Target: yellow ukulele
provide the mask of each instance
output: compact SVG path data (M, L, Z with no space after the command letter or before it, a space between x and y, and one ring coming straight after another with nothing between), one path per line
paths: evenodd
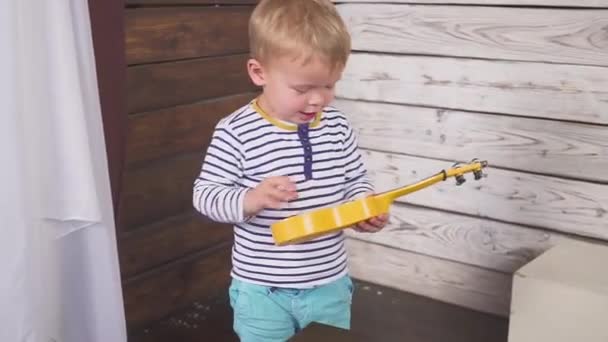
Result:
M432 176L413 184L348 202L337 206L318 209L281 220L270 226L274 240L277 245L284 245L296 243L308 240L349 227L363 221L388 212L391 205L395 199L430 186L451 177L455 177L457 186L465 182L464 174L473 172L475 180L480 180L484 175L481 170L487 166L487 162L475 159L467 164L456 164L451 168L444 170Z

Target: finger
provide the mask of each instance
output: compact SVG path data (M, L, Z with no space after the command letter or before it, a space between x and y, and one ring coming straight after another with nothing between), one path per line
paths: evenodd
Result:
M389 222L389 215L387 214L383 214L374 218L374 220L373 224L379 227L383 227L387 225Z
M365 232L365 231L360 225L365 221L362 221L358 222L352 225L351 228L352 229L358 232Z
M275 189L284 193L287 198L283 200L291 200L297 198L298 196L296 189L295 184L292 183L288 181L279 181L275 180L270 184L270 188Z
M296 187L295 183L291 181L289 177L285 176L280 176L276 177L268 178L273 186L285 191L296 191Z
M366 232L357 225L353 225L352 227L351 225L351 229L352 229L357 232Z
M266 192L262 200L263 204L264 203L264 208L279 209L286 207L288 200L284 199L284 195L282 196L281 192L277 190L273 190L275 191L274 195L271 190L271 192Z
M373 232L377 229L375 227L366 221L362 221L357 224L357 226L360 230L362 232Z
M276 188L280 191L288 197L289 197L290 200L298 198L298 194L297 191L293 190L287 190L283 188L279 187L280 188Z
M381 219L377 217L373 217L368 220L368 223L375 228L380 228L384 226L385 222L381 220Z
M269 199L264 202L264 206L265 208L274 209L281 209L284 205L285 202L278 201L276 200Z
M289 201L297 198L297 193L280 190L277 188L272 188L268 190L267 195L273 199L273 200L283 202L287 202Z
M388 222L389 216L389 214L387 213L383 214L382 214L378 216L379 219L385 222Z
M388 217L385 215L379 215L381 216L374 217L370 219L370 223L375 226L381 228L385 226L388 222Z
M372 227L371 230L373 232L377 232L384 228L385 224L386 223L381 220L376 218L371 218L373 219L368 220L368 224Z

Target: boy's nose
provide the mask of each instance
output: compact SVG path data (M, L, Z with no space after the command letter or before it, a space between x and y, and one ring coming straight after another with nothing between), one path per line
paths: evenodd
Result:
M313 93L310 97L308 103L311 106L319 106L323 105L324 98L321 94Z

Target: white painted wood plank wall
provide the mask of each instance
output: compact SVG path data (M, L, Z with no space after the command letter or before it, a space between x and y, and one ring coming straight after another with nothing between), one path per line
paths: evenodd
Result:
M392 3L415 4L444 4L467 5L494 5L517 6L532 6L555 7L578 7L601 8L608 8L608 2L605 0L332 0L336 3Z
M593 123L608 124L608 68L523 62L478 60L461 58L390 55L384 55L365 53L354 53L350 58L339 88L340 97L350 99L387 102L519 116Z
M453 0L391 1L351 0L338 2L338 8L348 25L353 39L353 53L338 89L335 105L346 113L357 131L371 175L380 191L414 182L451 165L477 157L490 160L489 177L477 184L471 179L460 187L444 183L400 199L392 208L392 222L383 232L376 234L348 233L352 274L359 278L494 314L508 315L511 273L550 247L565 240L582 239L604 244L608 241L608 1L540 0L499 0L477 1Z
M387 5L371 4L345 4L340 6L341 15L346 19L353 37L353 49L358 50L431 55L454 56L594 65L607 66L608 62L606 55L608 33L605 29L608 25L608 10L525 8L513 8L470 6Z
M360 146L370 149L422 157L426 156L438 159L465 161L476 155L490 155L493 166L577 179L601 182L608 182L608 128L603 126L500 115L485 115L481 113L381 103L375 103L346 100L339 100L334 104L349 115L350 122L357 128Z

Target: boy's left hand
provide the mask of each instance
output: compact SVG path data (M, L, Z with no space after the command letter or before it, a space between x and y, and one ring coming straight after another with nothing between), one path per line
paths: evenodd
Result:
M373 233L381 230L385 227L388 222L389 218L389 214L381 214L383 215L376 216L364 221L362 221L351 227L356 231L361 232Z

